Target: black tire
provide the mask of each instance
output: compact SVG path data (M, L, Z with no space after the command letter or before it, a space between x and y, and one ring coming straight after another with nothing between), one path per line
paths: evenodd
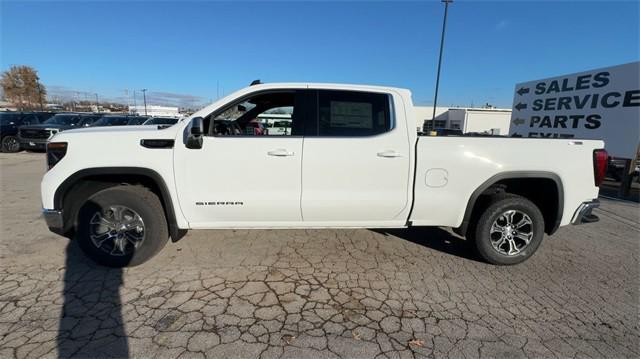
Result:
M76 228L76 238L85 254L97 263L110 267L129 267L142 264L158 253L166 244L169 237L167 223L162 205L158 197L145 187L139 186L121 185L101 190L94 194L84 203L79 212ZM121 223L125 222L125 218L132 222L133 214L138 215L142 221L142 225L135 228L143 227L142 236L137 232L133 233L142 238L137 247L133 246L132 241L124 241L134 229L128 230L121 233L111 229L107 226L96 224L98 218L103 218L115 223L114 208L119 209L126 208L125 212L131 215L119 215L122 219ZM109 234L116 232L118 237L123 237L125 250L120 251L114 239L105 240L100 248L95 244L92 235L96 232L96 228L106 229ZM94 235L97 242L102 237Z
M1 151L4 152L14 153L20 151L20 146L17 136L7 135L2 138L1 143Z
M544 236L544 218L538 207L531 201L521 196L505 193L501 193L492 196L484 211L480 214L474 227L474 237L476 248L480 256L487 262L498 265L513 265L523 262L534 254L541 243ZM515 237L511 234L512 241L504 240L504 244L496 249L492 243L498 244L512 232L506 230L504 235L499 232L494 232L492 237L491 230L494 222L499 225L510 223L504 214L514 210L516 218L512 222L526 223L527 221L519 222L524 219L523 213L530 219L531 223L523 226L519 230L523 233L531 231L532 235L527 245L520 237ZM502 253L508 251L512 248L512 243L518 248L519 244L523 246L516 254L515 249L512 254ZM519 233L518 235L527 237Z

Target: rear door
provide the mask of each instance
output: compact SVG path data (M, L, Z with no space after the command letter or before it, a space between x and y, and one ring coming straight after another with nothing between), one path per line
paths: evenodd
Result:
M325 90L317 90L315 118L306 127L302 168L302 215L306 226L380 227L405 225L409 209L411 144L409 140L401 97L392 93Z

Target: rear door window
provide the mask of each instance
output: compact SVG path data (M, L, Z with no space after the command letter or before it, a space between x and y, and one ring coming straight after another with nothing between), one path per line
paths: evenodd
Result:
M351 91L318 90L317 135L329 137L352 137L371 136L384 133L392 129L391 121L389 96L386 94Z

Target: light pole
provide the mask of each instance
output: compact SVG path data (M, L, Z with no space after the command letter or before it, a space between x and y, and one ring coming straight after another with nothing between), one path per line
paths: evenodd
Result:
M96 101L96 109L99 114L101 112L99 106L99 100L98 95L99 94L95 93Z
M435 128L436 109L437 103L438 93L440 77L440 71L441 67L443 50L445 35L447 17L448 9L448 5L454 1L452 0L441 0L445 5L445 7L443 23L440 46L436 81L434 102L433 109L433 114L431 122L431 130L434 130Z
M137 116L138 113L137 106L136 94L136 91L134 88L133 92L134 108Z
M145 112L145 117L147 114L147 110L146 97L146 93L147 89L142 89L141 91L143 92L143 96Z

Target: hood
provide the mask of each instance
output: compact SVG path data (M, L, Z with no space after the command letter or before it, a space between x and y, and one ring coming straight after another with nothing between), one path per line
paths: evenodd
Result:
M131 139L137 142L141 139L160 139L175 138L177 131L182 127L175 125L168 128L158 129L158 126L147 126L141 125L139 126L115 126L93 127L87 127L67 130L60 132L53 137L57 140L86 141L99 143L108 142L113 142L124 141Z
M139 125L134 126L128 125L124 125L122 126L108 126L84 127L70 130L65 132L72 134L93 133L99 134L108 133L115 133L119 134L128 133L144 133L151 132L164 131L168 129L158 129L158 126L154 125L153 126ZM170 128L174 128L173 126Z

